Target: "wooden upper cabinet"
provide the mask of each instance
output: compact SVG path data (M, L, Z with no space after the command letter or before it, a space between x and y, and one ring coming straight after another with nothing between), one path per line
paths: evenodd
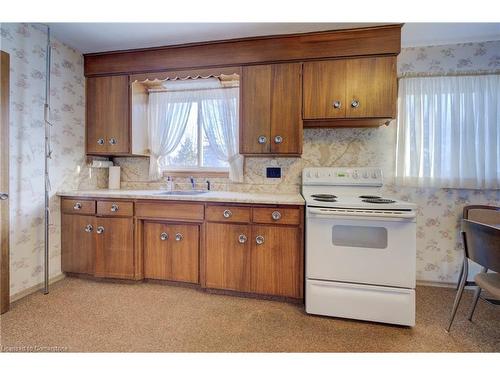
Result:
M292 63L290 64L280 64L248 66L242 68L240 99L240 153L253 155L270 154L300 155L302 151L302 129L301 106L302 97L301 82L301 73L302 67L300 63Z
M127 74L122 76L96 77L87 78L86 83L86 106L87 110L86 125L87 136L86 139L86 146L87 154L100 154L104 155L127 154L130 152L130 132L129 119L130 107L129 78Z
M345 117L346 111L346 60L333 60L331 61L320 61L304 63L303 71L304 69L303 90L304 100L303 105L304 119L314 119L341 118Z
M395 118L396 114L397 92L397 84L396 57L391 56L389 57L382 57L350 59L346 67L346 75L348 82L346 89L346 98L347 102L346 113L347 117L356 118L376 117L387 118Z
M311 62L304 63L303 80L304 99L303 104L303 116L305 120L319 120L390 119L396 117L397 87L396 56L386 56ZM357 126L357 122L353 121L351 126ZM343 126L347 126L346 122L342 122ZM373 125L378 123L374 120Z

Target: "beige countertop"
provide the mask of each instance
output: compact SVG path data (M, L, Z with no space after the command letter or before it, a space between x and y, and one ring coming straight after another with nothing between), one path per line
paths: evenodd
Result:
M84 197L107 198L138 199L149 199L183 201L218 202L241 203L270 204L295 205L305 205L303 197L297 193L255 193L224 191L211 191L202 194L184 195L161 195L161 190L117 190L99 189L97 190L78 190L57 192L57 195L63 197Z

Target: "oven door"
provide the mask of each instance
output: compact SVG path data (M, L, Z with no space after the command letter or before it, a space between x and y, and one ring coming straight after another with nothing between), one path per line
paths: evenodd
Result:
M391 286L407 288L414 288L416 275L416 221L413 213L387 214L381 212L372 214L350 211L321 209L308 207L306 221L306 275L308 279Z

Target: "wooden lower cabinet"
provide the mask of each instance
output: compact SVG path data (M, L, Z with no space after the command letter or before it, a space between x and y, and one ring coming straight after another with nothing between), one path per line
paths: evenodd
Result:
M132 218L112 218L98 217L96 220L96 249L95 276L101 277L134 279L134 226Z
M187 282L194 283L199 283L199 224L173 224L165 223L145 222L143 226L144 272L144 278Z
M62 250L61 254L62 272L89 274L94 274L95 260L95 251L96 241L95 234L96 221L95 216L67 214L62 214L61 219L61 246Z
M302 297L302 261L301 230L297 227L288 227L264 225L254 225L252 228L252 234L253 246L250 261L250 291L256 293L274 295L298 298Z
M205 287L296 298L302 298L303 282L302 232L301 227L269 225L245 225L208 223L206 227L206 259L205 272Z
M251 225L243 225L220 223L206 223L206 230L205 253L205 287L210 288L240 291L250 291L250 273L249 262L251 247L250 239L251 233Z

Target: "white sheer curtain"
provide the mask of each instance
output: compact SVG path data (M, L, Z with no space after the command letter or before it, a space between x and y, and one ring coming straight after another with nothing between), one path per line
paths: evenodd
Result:
M396 160L396 182L403 185L460 188L487 188L496 189L500 188L500 75L483 75L479 76L429 77L403 78L399 80L398 120Z
M239 109L239 88L228 88L216 90L207 90L199 91L198 97L200 104L200 119L207 138L218 159L229 162L229 177L231 181L238 182L243 182L243 169L244 159L239 153L238 119Z
M151 180L157 180L161 177L160 158L169 155L176 147L180 141L185 131L192 103L191 96L189 91L173 91L169 92L150 92L148 106L148 132L150 155L150 159L149 176Z

